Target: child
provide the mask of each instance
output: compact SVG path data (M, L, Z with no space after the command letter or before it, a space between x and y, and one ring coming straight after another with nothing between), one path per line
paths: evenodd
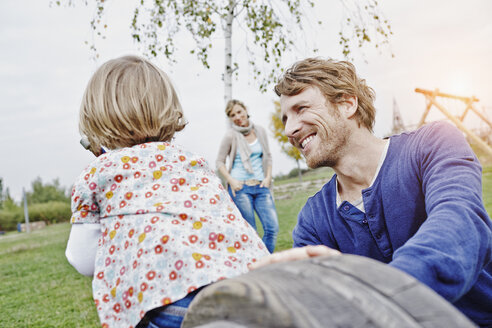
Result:
M239 275L248 271L248 265L269 253L256 233L242 217L219 180L203 158L193 154L170 142L175 132L183 129L185 125L181 106L174 89L166 74L147 60L132 55L108 61L100 67L89 82L81 105L79 129L88 139L92 151L99 156L81 173L72 190L72 228L67 247L66 255L70 263L81 273L93 276L93 294L102 327L136 327L169 327L179 327L189 302L201 287L218 280ZM101 147L109 150L101 155Z

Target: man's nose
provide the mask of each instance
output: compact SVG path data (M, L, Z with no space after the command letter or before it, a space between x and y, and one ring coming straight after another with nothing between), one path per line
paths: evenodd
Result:
M290 140L290 138L294 138L300 130L300 128L299 119L298 121L295 117L291 117L286 121L285 126L285 134Z

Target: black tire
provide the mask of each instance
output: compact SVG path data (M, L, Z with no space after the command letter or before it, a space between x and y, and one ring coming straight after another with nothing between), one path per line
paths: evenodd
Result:
M344 255L333 257L322 257L299 261L275 264L256 270L235 278L218 282L209 286L199 293L191 304L181 327L237 328L244 327L304 327L308 328L323 327L385 327L436 327L457 328L476 327L473 323L449 303L433 291L410 276L385 264L363 257L352 255Z

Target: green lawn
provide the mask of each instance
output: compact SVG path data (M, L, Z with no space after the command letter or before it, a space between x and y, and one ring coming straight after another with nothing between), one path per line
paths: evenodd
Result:
M77 273L66 261L64 253L70 227L68 223L49 226L42 230L26 234L10 233L0 238L0 307L2 311L2 327L99 327L98 319L91 295L91 278L85 277ZM318 188L308 187L307 191L291 192L290 197L277 200L276 204L280 222L280 231L276 251L290 248L292 244L291 233L296 221L297 213L310 195L314 194ZM492 215L492 165L484 169L483 180L484 201L487 211ZM327 170L311 172L304 177L305 181L317 179L321 176L331 177L331 172ZM280 185L295 181L296 179L275 182Z

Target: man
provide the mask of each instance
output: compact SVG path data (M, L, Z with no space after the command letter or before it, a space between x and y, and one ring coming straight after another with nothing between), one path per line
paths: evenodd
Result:
M492 224L483 206L481 182L481 166L459 130L444 122L429 124L416 131L382 139L371 134L375 116L374 93L356 74L353 64L331 60L307 59L294 64L283 76L274 89L280 97L281 113L288 140L302 152L309 167L330 166L336 174L319 192L309 199L299 214L297 224L293 232L294 247L303 247L275 254L262 260L255 267L270 263L314 256L347 253L365 256L384 262L413 276L433 289L481 326L492 326Z

